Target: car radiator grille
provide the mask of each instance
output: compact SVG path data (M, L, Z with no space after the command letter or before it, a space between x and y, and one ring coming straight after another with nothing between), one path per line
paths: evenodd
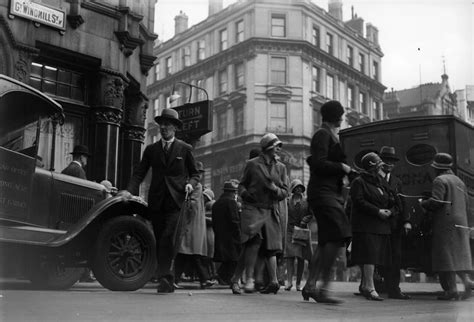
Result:
M94 204L94 199L88 197L73 195L75 194L62 193L60 196L60 213L59 221L64 224L64 223L69 224L76 223Z

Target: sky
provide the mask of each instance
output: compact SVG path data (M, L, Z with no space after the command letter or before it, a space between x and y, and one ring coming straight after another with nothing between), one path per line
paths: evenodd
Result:
M353 11L367 23L372 23L379 31L379 40L384 56L382 60L382 82L388 89L400 90L415 87L422 83L434 83L441 82L441 77L445 69L449 79L449 83L452 91L464 89L466 85L474 85L474 0L343 0L343 21L349 20L351 15L351 6L355 6ZM182 10L189 18L189 27L200 22L208 16L208 0L157 0L155 15L155 31L163 42L174 35L174 17ZM315 4L327 11L328 0L312 0ZM237 1L233 0L223 0L224 7Z

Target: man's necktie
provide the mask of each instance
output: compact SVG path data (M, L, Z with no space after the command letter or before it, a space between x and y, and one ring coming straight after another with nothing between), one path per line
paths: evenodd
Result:
M171 143L169 142L165 142L164 151L166 156L168 156L169 152L170 146Z

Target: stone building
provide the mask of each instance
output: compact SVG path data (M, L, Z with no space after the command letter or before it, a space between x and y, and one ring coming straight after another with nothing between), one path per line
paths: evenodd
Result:
M154 1L111 0L105 1L71 0L64 1L54 0L30 1L12 0L0 2L0 73L17 79L49 95L62 105L66 116L66 122L55 135L56 147L60 152L55 159L55 171L61 171L71 160L70 152L75 144L87 144L93 155L87 168L88 179L96 181L108 180L120 187L127 183L133 165L139 160L144 139L146 109L148 105L146 94L146 76L154 61L153 44L157 36L153 33L154 17ZM45 152L42 159L49 169L51 161ZM49 147L39 145L40 153ZM47 132L51 129L46 126L42 130Z
M381 118L384 87L381 83L381 60L383 55L378 40L378 29L353 13L349 21L342 21L342 0L329 1L329 11L324 10L308 0L257 0L239 1L225 8L220 0L209 0L209 17L192 27L188 27L188 17L182 11L175 19L176 25L174 37L156 47L154 53L158 57L148 87L150 106L147 117L149 142L159 140L159 131L152 118L164 108L204 100L207 93L213 102L213 132L202 137L195 145L195 155L206 167L204 183L219 193L225 179L240 177L250 150L259 146L260 137L267 132L275 132L284 143L281 159L288 167L290 178L309 179L309 171L305 161L309 153L311 136L321 123L319 111L321 105L329 99L338 99L348 108L344 126L350 126ZM180 94L181 100L170 102L170 96L176 92ZM205 91L181 84L185 82L204 89Z
M455 92L457 104L457 108L460 114L461 118L472 125L474 125L474 85L466 85L464 89L456 90Z
M449 114L459 116L459 113L456 107L456 98L449 85L448 79L448 75L443 74L441 83L432 83L422 84L413 88L396 91L390 91L385 93L383 102L384 118L393 118L428 115L442 115Z

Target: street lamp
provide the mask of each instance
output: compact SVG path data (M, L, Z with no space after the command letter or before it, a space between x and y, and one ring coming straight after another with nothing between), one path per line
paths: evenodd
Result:
M207 102L209 100L209 96L207 92L204 88L188 83L180 81L179 81L173 85L173 91L172 89L173 94L170 97L170 103L174 102L175 101L182 96L180 96L180 95L175 92L175 85L179 83L179 84L183 84L188 86L190 87L190 91L188 101L189 104L191 102L192 92L192 88L194 88L202 90L206 94L206 98Z

